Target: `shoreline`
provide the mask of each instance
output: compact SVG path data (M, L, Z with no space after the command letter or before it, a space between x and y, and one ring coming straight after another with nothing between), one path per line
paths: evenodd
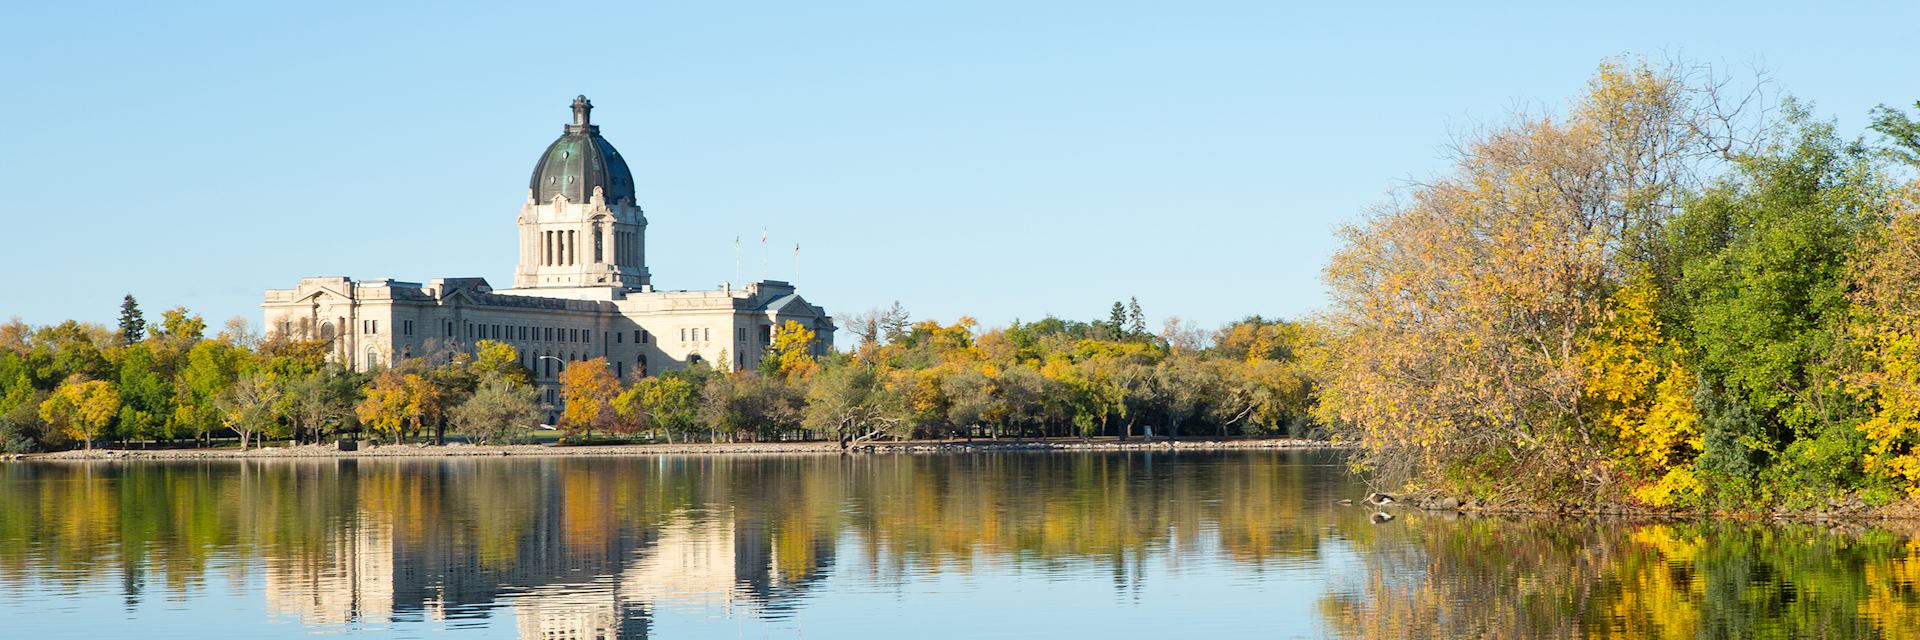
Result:
M58 462L119 460L177 461L182 460L372 458L544 457L579 457L700 455L867 454L928 454L1050 451L1170 451L1193 452L1215 451L1337 449L1345 447L1330 441L1289 438L1250 439L1132 440L930 440L864 443L843 450L836 441L783 442L610 444L569 446L551 446L538 444L480 445L460 443L445 445L411 444L400 445L363 443L357 451L340 451L331 445L307 445L234 449L94 449L0 456L0 461L29 462Z
M1725 521L1787 523L1841 528L1849 526L1897 523L1920 526L1920 499L1905 499L1872 508L1856 501L1847 504L1797 510L1781 509L1746 511L1724 510L1661 510L1622 504L1548 505L1519 502L1484 504L1432 493L1396 496L1391 504L1382 504L1360 501L1354 503L1378 509L1404 509L1422 512L1501 517L1539 517L1582 520L1619 519L1643 521Z

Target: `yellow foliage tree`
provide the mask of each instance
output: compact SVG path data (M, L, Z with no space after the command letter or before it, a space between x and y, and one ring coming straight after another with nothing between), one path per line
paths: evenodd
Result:
M1870 441L1866 465L1868 471L1898 483L1911 495L1920 497L1920 182L1899 189L1891 201L1887 226L1864 244L1853 266L1853 310L1849 338L1861 354L1862 365L1845 377L1849 390L1857 397L1872 403L1875 412L1858 427Z
M819 365L812 351L817 339L817 333L793 320L788 320L776 331L766 356L775 364L774 370L781 378L789 380L806 377L819 369Z
M365 397L356 407L356 414L367 427L377 433L392 435L396 442L404 442L405 433L418 431L423 423L430 419L437 419L443 409L443 400L437 387L421 375L390 369L381 372L365 390Z
M610 427L615 417L613 401L621 392L621 385L610 370L604 357L570 363L560 375L561 395L565 405L561 416L561 426L569 431L582 431L588 438L595 427Z
M1632 490L1636 498L1652 506L1670 506L1682 498L1699 495L1702 487L1691 466L1703 446L1698 414L1692 400L1696 377L1674 357L1677 350L1662 333L1654 308L1658 293L1650 277L1642 275L1615 293L1610 300L1606 319L1596 326L1580 358L1585 372L1582 390L1588 405L1596 414L1596 421L1618 438L1617 458L1624 460L1628 471L1649 482Z
M71 438L82 440L88 450L119 410L121 402L119 391L107 381L81 379L76 377L63 382L39 408L39 416Z

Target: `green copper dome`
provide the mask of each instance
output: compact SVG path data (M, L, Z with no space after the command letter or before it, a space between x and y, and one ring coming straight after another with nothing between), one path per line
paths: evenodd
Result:
M608 141L599 134L599 127L590 123L591 102L579 95L572 104L574 122L565 127L564 133L546 149L531 175L530 187L536 202L549 203L554 197L564 195L573 203L586 203L596 187L602 189L606 204L635 204L635 192L632 176L624 160Z

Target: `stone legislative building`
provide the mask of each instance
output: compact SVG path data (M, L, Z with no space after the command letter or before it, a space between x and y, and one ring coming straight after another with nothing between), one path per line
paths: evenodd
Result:
M512 288L496 290L483 277L437 278L424 283L327 277L302 278L293 288L266 291L264 330L296 337L330 340L334 360L364 371L412 357L440 357L456 351L470 351L478 340L495 340L514 346L550 403L554 401L557 377L565 364L604 356L615 375L628 380L701 361L725 370L757 367L777 328L792 320L816 332L815 352L823 356L836 328L824 309L804 301L789 282L767 281L703 291L656 291L646 260L646 216L636 199L635 182L624 159L590 122L591 103L582 95L572 103L573 121L537 160L518 219L519 255Z

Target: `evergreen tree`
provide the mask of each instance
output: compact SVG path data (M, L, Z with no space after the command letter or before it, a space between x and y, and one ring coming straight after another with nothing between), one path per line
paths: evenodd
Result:
M904 308L899 301L894 301L891 307L883 313L879 323L887 343L892 344L904 339L911 331L910 315Z
M1117 338L1125 335L1124 331L1126 324L1126 309L1122 302L1116 300L1111 308L1109 320L1106 325L1111 337Z
M1127 337L1134 339L1139 339L1147 336L1147 328L1142 307L1136 297L1130 297L1128 307L1128 316Z
M123 345L129 345L139 342L145 337L146 323L134 297L130 293L124 296L119 323L119 334Z

